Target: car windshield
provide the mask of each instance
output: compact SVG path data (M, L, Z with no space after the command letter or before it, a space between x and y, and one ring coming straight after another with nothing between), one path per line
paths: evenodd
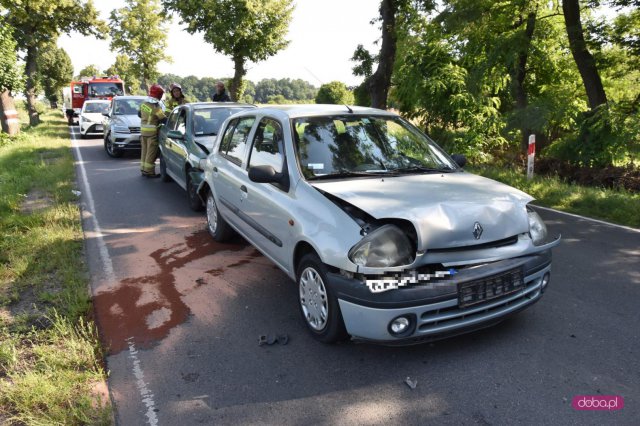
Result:
M116 100L115 109L115 115L137 115L141 104L145 99L120 99Z
M120 96L124 94L123 87L123 83L109 82L103 82L99 83L89 83L89 97L107 97Z
M90 103L85 103L84 108L84 112L87 113L100 113L107 112L109 107L109 103L107 102L92 103L94 102Z
M217 108L195 109L193 115L193 127L195 136L208 136L217 135L218 132L221 125L227 117L246 108L239 107L237 108Z
M456 170L457 166L434 142L411 125L398 117L359 115L309 117L297 118L292 121L296 143L296 154L304 176L309 179L385 174L447 172Z

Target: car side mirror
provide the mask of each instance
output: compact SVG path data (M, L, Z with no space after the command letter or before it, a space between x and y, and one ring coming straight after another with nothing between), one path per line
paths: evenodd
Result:
M277 173L273 167L268 165L262 165L260 166L254 166L250 167L248 175L250 180L257 183L273 183L278 185L282 190L288 191L289 187L289 178L288 174L284 173Z
M177 130L169 130L167 133L167 137L172 139L183 140L184 138L184 134L181 132Z
M467 161L466 156L465 156L461 154L455 154L451 156L458 166L462 168L466 165Z

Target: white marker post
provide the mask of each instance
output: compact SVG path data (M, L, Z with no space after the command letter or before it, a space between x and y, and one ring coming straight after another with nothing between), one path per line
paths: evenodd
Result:
M534 174L534 169L535 147L535 135L531 134L529 137L528 147L527 164L527 179L532 179Z

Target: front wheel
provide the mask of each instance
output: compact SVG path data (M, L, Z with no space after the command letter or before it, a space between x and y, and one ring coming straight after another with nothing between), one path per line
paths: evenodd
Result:
M197 187L194 185L188 171L186 180L187 182L186 188L187 186L187 192L189 204L190 208L194 211L198 212L203 210L204 206L197 192Z
M166 160L165 162L164 157L161 153L159 157L160 163L159 167L160 169L161 180L164 182L169 182L172 180L170 176L167 172Z
M108 155L113 158L118 158L122 157L123 153L123 151L114 147L114 145L111 139L111 135L107 134L105 137L104 142L105 150Z
M309 253L304 256L298 265L296 274L299 291L299 305L301 314L311 334L318 340L325 343L333 343L344 339L348 336L339 307L338 301L328 284L327 269L315 253Z
M233 230L219 213L213 193L210 190L207 195L206 209L207 219L207 229L211 236L218 242L226 242L233 236L234 232Z

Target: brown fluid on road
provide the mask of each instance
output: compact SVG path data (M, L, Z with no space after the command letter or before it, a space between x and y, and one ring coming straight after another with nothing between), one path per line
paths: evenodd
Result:
M111 355L128 348L127 339L134 339L137 348L148 348L158 341L166 337L172 328L186 321L190 314L190 309L182 300L183 295L176 288L176 280L175 271L194 261L219 252L240 252L248 247L246 243L222 244L213 241L206 231L200 231L186 237L184 243L175 244L169 247L156 250L149 254L159 272L152 275L122 279L115 290L100 293L94 297L94 303L96 318L104 345ZM228 265L224 268L216 268L206 272L214 276L220 276L226 268L249 263L251 258L261 256L254 249L243 259ZM206 281L197 279L197 286L203 285ZM146 265L140 265L144 270Z

